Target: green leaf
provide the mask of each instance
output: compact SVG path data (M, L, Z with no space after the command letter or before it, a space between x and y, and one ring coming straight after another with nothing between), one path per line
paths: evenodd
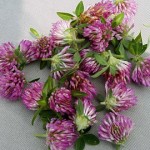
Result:
M42 107L38 109L35 113L32 119L32 125L34 125L35 120L41 111L42 111L43 107Z
M30 28L30 32L37 38L41 37L40 36L38 32L33 28Z
M19 69L22 70L23 70L23 69L26 64L26 60L23 54L20 50L20 47L19 47L14 51L16 58L17 56L17 61L19 64Z
M101 16L100 18L101 22L105 24L106 22L105 18Z
M117 145L116 143L116 150L120 150L121 146L122 145Z
M76 62L80 62L81 58L80 54L81 53L77 52L74 54L74 61Z
M135 38L135 42L140 43L142 43L142 38L141 31L138 36Z
M115 76L118 70L116 66L110 66L110 73L114 76Z
M99 112L103 111L105 108L105 106L100 104L101 105L96 106L96 111Z
M81 137L79 137L76 141L74 146L75 148L75 150L84 150L85 146L85 143L83 138Z
M78 103L76 106L76 108L77 114L82 115L83 113L84 108L83 103L79 98Z
M103 102L105 99L105 97L103 95L99 94L96 96L96 100L99 102Z
M41 121L42 119L43 124L43 128L46 129L46 124L50 122L51 118L57 118L57 115L54 111L50 110L42 110L39 114Z
M30 81L28 82L30 83L35 82L41 79L39 78L35 78L37 79L34 79Z
M118 14L114 19L112 23L112 26L113 28L119 26L122 22L124 18L124 13L123 12L119 14Z
M51 91L52 93L52 91L54 88L54 82L55 82L53 78L49 76L47 80L44 85L42 92L43 99L47 99L46 98Z
M81 98L85 97L87 94L83 92L74 90L72 92L72 96L74 97Z
M80 50L82 50L90 47L90 42L88 42L86 41L83 46L82 46Z
M47 61L40 61L40 70L44 69L47 65Z
M86 143L90 145L97 145L101 142L99 140L95 135L91 134L85 134L83 137L83 138L85 142Z
M91 76L92 78L96 78L103 74L109 67L110 66L107 66L103 68L103 69Z
M78 18L84 11L84 6L83 1L80 1L76 8L75 13Z
M96 60L100 65L105 65L103 66L107 65L107 61L105 60L106 59L101 56L99 55L101 54L95 53L94 56Z
M62 12L57 12L57 15L64 20L67 20L68 21L74 17L73 15L68 13Z

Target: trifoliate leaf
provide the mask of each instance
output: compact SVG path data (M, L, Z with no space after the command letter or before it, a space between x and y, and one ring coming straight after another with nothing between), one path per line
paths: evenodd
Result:
M78 18L84 11L84 6L83 1L80 1L76 8L75 13Z
M81 98L85 97L87 94L83 92L74 90L72 92L72 96L74 97Z
M135 42L140 43L142 43L142 38L141 31L138 36L135 38Z
M85 146L85 143L83 137L79 137L76 141L74 146L75 148L75 150L84 150Z
M99 102L103 102L105 99L105 97L103 95L99 94L98 94L95 99Z
M113 19L112 26L113 28L119 26L122 22L124 18L124 13L123 12L119 14Z
M105 65L103 66L107 65L107 62L104 57L103 58L100 54L96 53L95 52L94 56L96 60L100 65Z
M99 140L95 135L91 134L85 134L83 137L83 138L85 142L86 143L90 145L97 145L101 142Z
M110 66L107 66L103 68L103 69L91 76L92 78L96 78L103 74L109 67Z
M33 28L30 28L30 32L37 38L41 37L40 36L38 32Z
M67 21L71 20L74 16L71 14L63 12L57 12L57 15L62 19Z

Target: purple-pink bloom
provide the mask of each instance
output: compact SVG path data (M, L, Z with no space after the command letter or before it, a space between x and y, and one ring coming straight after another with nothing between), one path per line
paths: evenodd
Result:
M128 84L126 83L130 82L130 75L131 67L131 63L126 61L117 59L112 56L111 55L110 60L111 58L110 63L112 62L112 64L115 68L116 67L117 70L115 75L113 75L109 72L110 73L105 73L106 81L105 87L108 88L112 87L110 88L112 88L116 86L117 84L121 83Z
M4 73L10 71L15 71L19 65L17 61L17 59L14 53L15 49L15 47L9 42L7 43L5 43L0 46L0 73Z
M132 107L136 105L137 103L137 99L134 92L131 88L128 88L125 84L121 83L117 85L111 89L112 88L106 89L106 98L104 102L101 102L101 104L106 106L106 109L110 110L114 112L120 112L126 110L127 110Z
M32 45L31 49L35 52L32 53L36 54L33 56L37 59L48 58L52 55L52 51L54 47L54 45L51 37L44 36L38 39L38 40L33 42Z
M103 23L99 20L96 20L95 22L88 26L89 27L84 28L83 36L89 38L89 39L91 42L91 47L94 51L101 52L105 51L106 49L109 45L109 41L112 40L112 30L111 23L105 22L107 23Z
M96 96L97 91L96 93L96 88L94 86L90 81L88 78L88 74L85 72L81 71L77 71L77 72L73 74L69 80L65 83L66 87L71 90L74 90L86 93L87 95L83 98L92 99Z
M85 56L93 50L87 49L83 49L80 53L82 59L84 59L80 65L80 70L84 71L92 75L93 74L100 70L101 69L99 63L94 59L96 58L91 57L87 57Z
M14 72L11 71L7 72L1 76L0 81L0 94L1 96L10 100L15 100L19 99L22 93L23 87L24 89L25 80L24 75L21 71L17 70Z
M19 47L20 45L20 50L25 58L27 63L29 63L38 59L37 56L37 52L35 48L35 47L32 46L32 42L28 40L23 40L21 41Z
M34 83L30 83L24 90L21 97L23 102L28 109L31 110L37 110L39 106L38 101L41 99L42 95L43 84L44 85L42 82L32 82Z
M55 46L68 44L72 42L75 38L76 36L74 30L71 29L70 22L68 21L64 21L65 20L61 21L57 21L56 23L54 23L50 32L50 34Z
M90 126L95 125L93 124L97 123L96 117L97 113L96 114L96 109L95 107L89 99L84 99L83 102L83 114L80 114L77 112L74 119L75 121L75 123L77 127L78 131L85 129L86 129Z
M64 114L73 115L75 111L72 104L72 100L71 91L65 88L66 87L61 87L61 88L56 90L56 91L53 92L48 101L49 101L49 103L50 109L55 110L53 111L59 112L63 115Z
M128 22L133 21L133 17L135 16L137 9L137 4L135 0L115 0L114 5L115 13L118 14L123 12L125 16L124 17L123 23L130 23Z
M136 65L132 73L132 80L137 83L142 85L147 86L149 87L150 85L150 57L146 57L148 58L143 58L143 60L139 61Z
M78 136L77 131L76 133L76 128L74 124L71 120L65 120L51 119L51 122L47 124L46 129L47 127L47 134L46 143L50 148L52 150L66 150L73 145L76 140Z
M132 120L130 118L123 115L113 113L109 113L107 114L106 114L102 122L102 123L99 128L98 135L99 133L99 137L102 141L103 140L114 143L118 145L121 145L125 143L131 132L133 128L134 124Z
M81 14L80 18L80 22L82 23L86 23L90 24L97 20L101 19L99 18L104 18L106 20L110 19L110 16L114 13L114 9L112 1L109 0L105 1L107 0L102 0L102 1L97 3L93 6L92 6L85 11L85 12Z
M69 49L69 46L67 46L65 47L58 53L51 58L50 59L51 63L51 67L52 75L55 79L59 79L63 76L66 71L68 71L68 70L73 68L75 64L73 58L73 54L72 54L66 51Z

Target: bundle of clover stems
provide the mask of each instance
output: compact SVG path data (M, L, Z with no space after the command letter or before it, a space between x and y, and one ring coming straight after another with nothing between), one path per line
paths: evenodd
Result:
M130 118L119 113L126 110L137 104L137 99L134 93L133 89L129 88L127 84L132 80L136 83L145 86L150 86L150 57L143 58L142 55L148 47L148 44L143 44L142 40L141 33L135 38L128 33L134 26L133 20L137 7L135 0L116 0L115 2L107 0L98 3L84 11L84 6L82 0L77 6L73 14L61 12L57 13L59 17L64 19L53 24L51 31L49 36L41 36L34 28L29 29L36 38L34 41L22 40L16 49L11 43L5 43L0 46L0 71L1 75L0 82L0 93L3 97L13 101L21 98L26 107L30 110L36 111L32 121L32 125L38 115L43 123L43 128L46 129L46 134L36 135L38 137L46 137L46 143L49 149L54 150L65 150L74 145L75 150L84 150L85 144L96 145L100 143L99 139L111 142L116 145L116 149L120 149L120 146L124 144L133 128L134 124ZM23 68L34 61L40 61L40 69L47 67L50 69L50 75L45 83L41 82L36 79L29 82L24 77ZM89 79L91 78L98 78L101 76L105 82L105 88L106 94L104 98L96 90L94 86ZM96 118L97 114L104 109L106 114L98 129L98 134L99 138L88 132L92 126L101 118ZM93 103L94 99L98 101L98 105L95 107Z

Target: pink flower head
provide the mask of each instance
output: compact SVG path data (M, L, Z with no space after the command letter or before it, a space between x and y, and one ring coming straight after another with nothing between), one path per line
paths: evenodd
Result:
M137 83L142 85L150 87L150 57L148 57L144 59L143 60L138 62L135 67L132 74L132 80Z
M47 137L46 142L47 140L46 144L50 147L51 150L66 150L71 146L73 145L77 138L78 137L75 126L71 120L65 120L51 119L51 122L47 124L46 129L47 127Z
M100 70L100 66L94 58L91 57L84 58L87 56L86 55L90 52L92 51L89 49L83 49L80 53L81 57L86 59L83 60L80 66L80 70L84 71L90 74L93 74Z
M51 67L53 74L52 74L55 79L60 79L64 74L64 73L70 69L72 69L74 65L73 56L73 54L67 52L67 51L69 47L70 46L67 46L63 48L59 53L55 55L50 59L51 61ZM58 71L54 71L56 70L58 69Z
M90 100L86 99L84 99L83 104L83 114L79 114L77 111L75 118L75 123L77 127L78 131L88 128L88 127L93 125L93 124L97 123L96 116L97 115L95 106L94 106Z
M10 71L15 71L17 69L18 65L17 59L14 53L15 49L15 48L12 44L8 42L9 43L5 43L0 46L0 73L4 73Z
M128 23L133 20L134 15L135 16L137 9L137 5L135 1L136 0L115 0L114 5L115 13L116 13L118 14L123 12L125 16L124 19L123 23L124 21L124 23Z
M0 95L5 98L12 100L16 100L19 99L22 93L22 90L24 86L25 82L24 74L21 71L17 70L14 72L7 72L1 76L0 81Z
M109 19L110 16L114 13L114 9L112 1L108 0L107 1L103 0L101 2L97 3L93 6L91 6L88 10L81 14L80 18L80 22L83 23L90 23L90 24L94 22L95 21L100 19L100 17L104 18L105 20Z
M125 143L129 135L132 130L134 125L133 121L129 118L125 116L118 114L113 113L110 113L106 114L102 122L102 123L99 128L98 135L99 133L99 138L102 140L108 141L114 143L118 145L121 145Z
M25 89L21 97L22 97L22 100L26 107L30 110L37 110L39 106L38 101L41 99L42 95L43 83L39 82L32 82L34 83L30 83L26 89L25 87Z
M88 79L88 74L86 72L80 71L78 71L72 75L71 78L72 79L69 79L65 84L67 88L68 86L68 89L73 90L74 90L86 93L88 95L83 98L92 99L96 96L97 91L96 93L96 88L94 86Z
M72 104L72 100L71 91L63 87L59 88L61 89L58 89L54 92L52 94L49 99L49 103L50 109L55 110L53 111L60 112L62 114L68 114L68 115L72 114L70 115L74 114L74 110Z
M102 22L98 20L96 21L90 25L88 27L84 28L83 36L89 38L89 39L92 43L91 44L91 48L94 50L98 52L102 52L106 50L106 49L109 45L109 42L112 38L112 28L110 23L100 23Z
M55 23L54 23L52 27L50 35L51 35L53 41L55 46L68 44L72 42L73 41L75 36L75 32L72 30L71 29L70 22L66 21L59 21Z
M25 58L27 63L29 63L33 61L37 60L37 55L36 50L33 46L32 48L32 42L28 40L23 40L21 41L19 47L20 45L20 50L23 54Z
M106 107L108 110L112 110L114 112L118 112L122 111L127 110L137 104L137 99L134 92L131 88L127 88L123 83L121 83L115 86L115 87L111 89L107 89L106 92L106 100L100 104L106 105Z
M48 58L52 55L53 45L54 47L53 42L51 37L44 36L38 39L38 40L33 42L32 45L31 50L33 51L34 55L34 57L37 59Z
M123 60L118 59L114 58L116 57L110 56L109 63L110 61L110 65L116 67L117 70L115 75L113 75L110 73L106 74L108 73L104 74L106 75L106 81L107 79L105 86L107 87L105 88L110 88L110 87L112 88L116 86L117 84L122 83L126 84L126 83L130 81L130 75L131 67L131 63Z

